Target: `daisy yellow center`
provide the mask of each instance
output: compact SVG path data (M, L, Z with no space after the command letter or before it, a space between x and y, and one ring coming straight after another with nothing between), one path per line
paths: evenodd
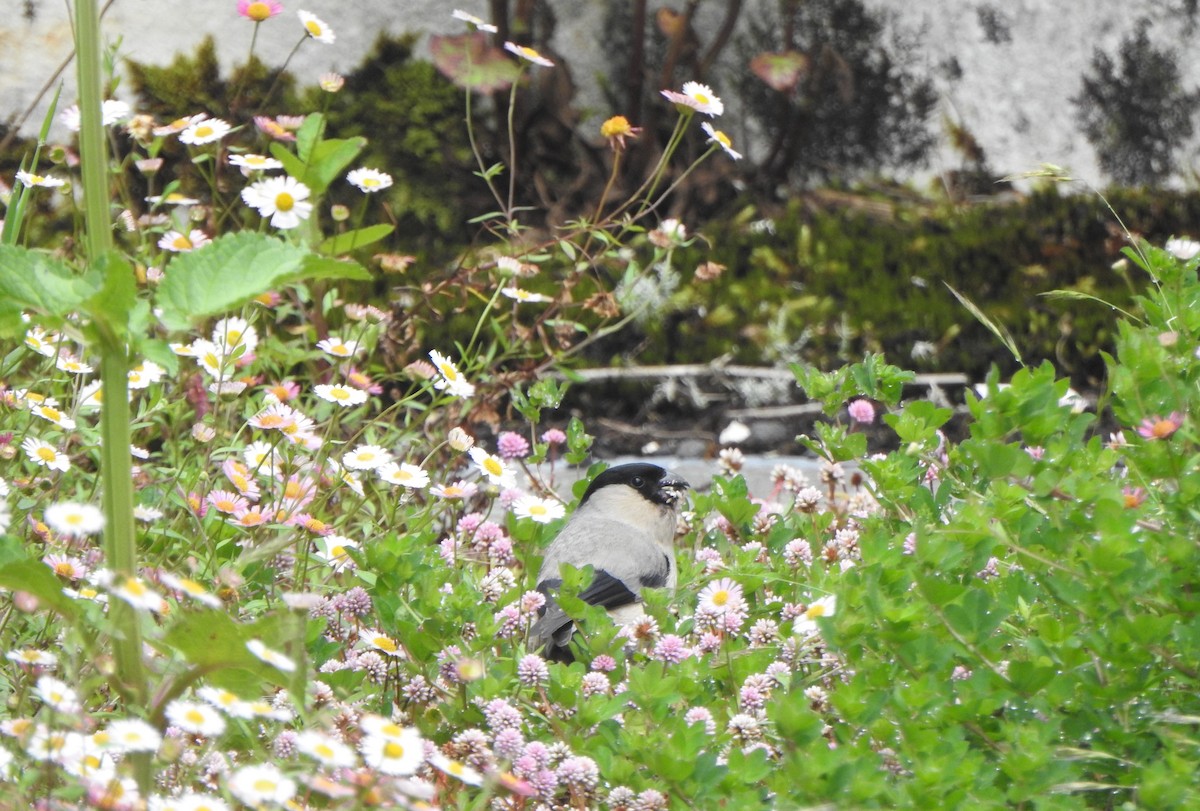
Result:
M452 761L448 764L447 771L456 776L462 776L464 772L463 764L457 761Z
M528 58L533 59L540 58L540 54L534 49L526 46L522 46L521 49L522 53Z
M189 579L184 579L179 582L184 591L190 594L204 594L205 592L204 588L197 582Z
M256 22L261 22L267 19L271 16L271 10L269 5L264 2L253 2L248 6L246 11L248 18Z
M185 119L176 119L169 124L167 128L174 129L182 129L186 127L189 122ZM169 200L174 195L168 195L167 199Z
M334 758L334 753L332 749L329 745L322 743L314 747L316 754L320 757L330 759Z
M146 589L142 584L135 580L130 579L125 582L123 589L133 596L141 596L146 593Z
M702 93L696 92L693 97L698 103L703 104L709 104L710 100L708 96Z
M215 502L214 505L219 511L231 511L236 508L233 501L229 499L220 499Z
M260 419L260 425L264 428L272 428L283 424L284 420L280 415L266 415Z
M204 722L205 718L202 712L193 708L186 713L185 718L191 723L199 725Z
M394 653L397 649L397 644L390 638L381 636L373 639L375 646L389 653ZM340 546L338 549L344 552Z
M719 607L723 607L729 602L730 594L727 590L720 590L713 595L712 600L713 604Z
M344 400L349 399L349 392L341 388L334 388L329 392L333 398L339 400Z
M255 790L264 793L272 792L277 787L274 781L265 778L261 778L255 781L254 786Z
M447 381L454 381L458 379L458 374L456 369L448 364L443 364L438 367Z
M54 569L55 573L60 576L68 577L72 575L74 571L74 567L68 562L57 563Z
M1177 429L1175 423L1166 419L1160 419L1155 422L1151 430L1153 436L1157 438L1163 438L1171 435Z
M83 522L83 516L77 513L75 514L71 514L66 517L66 523L72 526L80 526Z
M502 475L504 471L501 463L497 460L493 458L488 458L484 464L484 469L490 474L496 476Z
M311 36L318 37L323 34L323 30L320 24L314 20L310 20L305 23L305 27Z
M280 192L275 199L275 206L277 210L286 212L292 210L295 205L295 199L289 192Z
M714 130L713 136L724 148L732 148L731 139L721 131Z
M189 249L193 247L193 244L187 236L180 235L174 239L171 246L180 249Z
M447 486L444 490L444 494L448 497L452 498L461 496L463 494L463 490L461 488L453 486Z
M41 409L42 415L53 421L59 421L62 417L62 413L56 409L46 406ZM1164 424L1160 422L1156 426L1156 431L1158 430L1158 426Z
M808 618L813 619L820 617L825 616L827 612L825 606L820 604L814 604L808 608L806 615Z
M35 185L39 184L44 181L45 177L35 174L31 174L29 177L29 182Z
M395 759L403 756L405 752L404 747L400 744L389 740L384 746L384 753L386 757Z
M605 138L610 138L618 136L627 135L631 134L631 126L627 118L623 116L615 116L605 121L601 126L601 136Z
M536 504L529 507L529 511L531 515L544 515L548 512L547 508L543 505L539 504Z
M372 187L381 185L379 179L372 177L366 177L368 178L363 178L361 182L363 186Z
M354 372L349 375L348 378L353 385L360 386L366 386L369 382L367 376L359 372Z
M301 487L299 483L292 481L290 481L286 484L284 493L286 498L295 498L301 495Z
M200 137L208 137L214 134L214 129L209 125L199 125L194 132L195 136Z

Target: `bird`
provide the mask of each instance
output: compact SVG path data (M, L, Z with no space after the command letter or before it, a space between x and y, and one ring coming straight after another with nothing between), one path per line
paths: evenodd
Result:
M574 513L548 547L539 572L536 587L547 599L529 634L530 650L544 650L544 656L552 661L573 662L570 643L575 631L574 623L553 597L562 583L561 568L565 563L577 568L593 566L593 581L577 595L585 602L605 608L616 622L627 623L643 615L641 589L662 587L673 589L678 578L673 545L678 519L689 485L684 479L653 463L630 463L610 467L596 476L586 489Z

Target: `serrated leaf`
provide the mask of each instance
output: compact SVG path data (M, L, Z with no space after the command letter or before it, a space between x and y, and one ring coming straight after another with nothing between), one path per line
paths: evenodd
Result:
M277 646L284 635L283 628L287 620L276 615L267 616L253 623L239 624L222 611L205 610L179 616L159 642L151 643L159 648L176 652L192 665L207 672L206 680L245 695L247 687L267 683L288 685L289 675L260 660L250 652L245 643L253 639L263 640L268 646Z
M279 286L284 280L300 278L307 251L269 236L245 232L221 237L195 251L179 255L172 261L168 272L158 289L158 304L162 307L164 324L176 328L185 328L191 320L229 311L258 295Z
M487 37L479 32L455 36L431 36L429 45L434 64L440 72L458 86L482 93L489 93L509 88L520 76L520 67L502 51L490 44Z
M0 314L7 315L25 310L52 316L62 316L79 308L82 303L98 293L101 288L102 277L94 272L82 275L75 272L66 264L43 253L16 246L2 245L0 249Z
M318 250L323 253L336 256L370 245L390 235L394 230L394 226L389 224L379 224L343 233L325 240L318 246Z
M794 90L808 70L810 61L808 56L798 51L787 51L783 52L766 52L758 54L752 59L749 66L752 72L767 85L778 92L789 93Z

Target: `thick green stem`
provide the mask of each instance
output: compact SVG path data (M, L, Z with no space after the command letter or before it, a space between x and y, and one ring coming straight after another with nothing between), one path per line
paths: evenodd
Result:
M108 206L107 159L102 120L102 61L98 6L96 0L79 0L76 4L77 66L81 126L79 134L81 165L85 209L86 239L89 260L95 262L112 248Z
M103 399L101 415L101 472L105 518L105 552L107 564L118 579L137 574L137 555L134 529L130 418L128 398L128 356L124 334L107 318L97 317L93 322L98 334ZM76 0L76 43L81 120L80 139L81 168L88 262L94 266L103 262L110 273L129 272L123 263L106 261L112 249L111 221L109 215L108 158L102 120L102 63L98 0ZM119 690L135 708L144 704L147 692L141 656L140 619L132 607L114 599L110 614L115 630L113 643L115 664L114 679ZM140 788L149 790L151 778L148 759L141 758L134 766Z

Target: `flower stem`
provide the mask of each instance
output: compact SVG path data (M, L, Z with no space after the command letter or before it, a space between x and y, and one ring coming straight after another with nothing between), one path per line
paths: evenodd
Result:
M525 71L523 66L516 80L512 83L507 114L507 131L510 149L508 195L505 216L511 223L514 205L517 152L514 122L516 95L520 80Z

